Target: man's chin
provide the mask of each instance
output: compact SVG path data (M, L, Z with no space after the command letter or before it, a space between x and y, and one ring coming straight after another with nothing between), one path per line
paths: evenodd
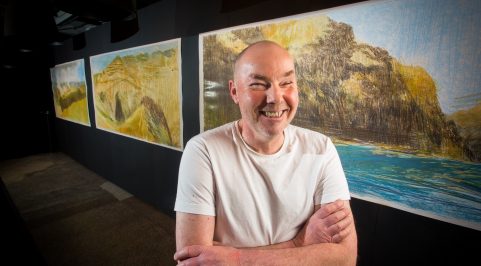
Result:
M273 137L283 133L288 124L284 122L285 123L281 123L274 125L263 125L262 129L265 134L265 135Z

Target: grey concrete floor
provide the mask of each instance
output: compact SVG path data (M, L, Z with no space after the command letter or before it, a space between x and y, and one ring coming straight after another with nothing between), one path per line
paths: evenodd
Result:
M0 176L35 243L48 265L176 265L172 258L175 251L175 220L140 200L79 164L63 153L49 153L0 162Z

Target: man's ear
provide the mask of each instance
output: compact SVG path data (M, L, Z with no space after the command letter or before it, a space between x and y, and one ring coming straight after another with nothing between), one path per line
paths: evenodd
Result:
M239 101L238 100L237 89L234 81L233 80L229 80L229 89L230 95L235 104L238 104Z

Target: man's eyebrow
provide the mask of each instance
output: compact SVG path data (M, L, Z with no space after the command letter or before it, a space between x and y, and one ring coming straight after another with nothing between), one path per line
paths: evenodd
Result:
M265 76L258 74L257 74L253 73L255 74L250 74L249 77L253 79L256 79L266 81L270 81L268 80L270 79ZM294 74L294 70L291 70L289 71L285 73L284 73L283 77L287 77L292 75Z
M268 81L269 79L265 76L258 74L253 73L255 74L250 74L249 77L253 79L263 80L264 81Z
M291 70L287 72L284 74L284 77L286 77L290 76L294 74L294 70Z

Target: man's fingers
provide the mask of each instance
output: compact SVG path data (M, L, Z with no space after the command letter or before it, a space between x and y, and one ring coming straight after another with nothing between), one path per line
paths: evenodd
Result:
M330 216L327 220L331 219L332 220L328 221L327 227L331 230L335 230L339 231L343 230L351 225L354 221L351 214L345 211L341 212L339 212L334 215Z
M333 242L338 243L341 241L350 233L351 229L350 225L351 225L353 221L351 216L349 216L330 226L327 230L332 237Z
M323 205L322 206L316 213L317 216L321 219L323 219L335 212L340 210L344 208L344 202L341 200L337 200L334 202Z
M332 238L333 243L339 243L347 237L351 232L351 227L347 227L347 228L341 231L337 234L335 234Z
M352 219L349 218L349 217L345 217L347 218L339 220L335 223L332 223L332 224L328 226L328 230L331 234L332 235L336 234L341 231L348 227L352 223Z
M324 219L326 227L330 227L330 226L335 224L345 219L349 216L349 212L345 209L333 213Z
M202 246L196 245L192 245L194 246L187 246L178 251L174 254L174 260L179 261L181 261L190 258L195 257L201 254L202 250Z

